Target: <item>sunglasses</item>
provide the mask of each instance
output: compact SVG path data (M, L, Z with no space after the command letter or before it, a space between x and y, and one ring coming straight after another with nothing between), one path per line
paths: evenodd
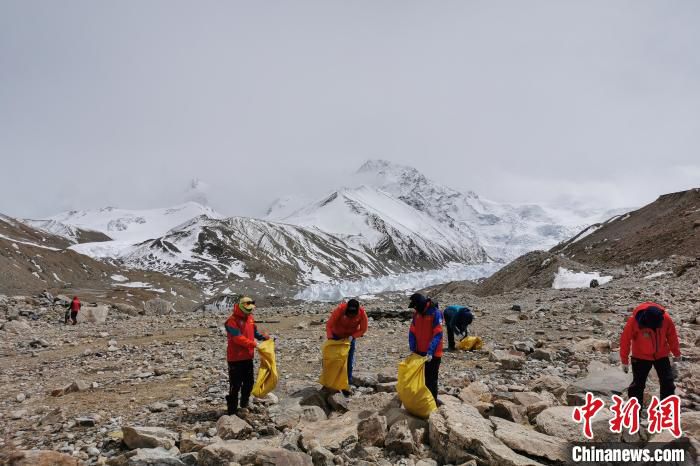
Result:
M241 304L245 306L250 305L255 305L255 301L246 301Z

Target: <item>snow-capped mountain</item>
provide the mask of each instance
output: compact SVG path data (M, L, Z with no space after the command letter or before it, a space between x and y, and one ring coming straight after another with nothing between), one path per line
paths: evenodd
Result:
M472 234L463 234L425 213L379 189L368 186L361 186L357 188L347 188L336 191L326 197L278 220L283 222L314 229L335 235L358 248L364 248L390 260L408 263L412 262L417 266L441 267L449 262L479 263L486 260L486 254Z
M414 168L400 165L381 160L370 160L360 167L356 174L358 182L380 189L429 216L466 237L475 238L493 260L509 261L531 250L548 249L575 234L583 228L593 223L599 222L628 209L609 210L605 209L577 209L573 210L530 204L511 204L499 203L480 198L477 194L471 191L463 192L434 182Z
M315 229L242 217L216 219L200 216L170 231L162 237L142 243L120 258L129 266L161 271L166 273L199 281L208 284L224 284L249 279L264 283L296 285L327 281L335 277L363 277L388 273L407 269L406 264L388 267L385 260L371 251L349 244L334 236Z
M81 228L54 220L43 220L21 219L20 221L26 225L41 231L63 238L72 244L87 243L95 242L110 241L110 237L101 232Z
M110 207L92 210L74 210L61 213L49 218L48 220L88 230L101 232L116 241L136 243L161 236L171 229L196 217L203 215L214 218L224 218L210 207L191 201L174 207L136 210L132 210Z

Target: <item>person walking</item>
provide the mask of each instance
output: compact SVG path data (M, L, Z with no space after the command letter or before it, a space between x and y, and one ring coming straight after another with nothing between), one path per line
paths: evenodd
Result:
M411 351L427 358L425 366L425 384L432 394L438 406L443 405L438 399L438 381L440 364L443 353L443 331L442 326L443 316L438 307L438 303L418 293L414 293L410 298L408 308L414 309L412 320L409 331L409 347Z
M468 327L473 321L474 316L471 310L467 306L454 305L444 308L444 315L448 338L448 351L455 351L455 336L460 340L468 335Z
M348 384L352 383L353 366L355 361L356 339L365 335L368 327L368 319L365 310L356 299L350 299L346 303L342 303L337 306L331 314L326 324L326 329L327 339L331 340L339 340L347 338L350 340L350 349L348 355L347 373L348 375ZM350 396L350 389L342 391L346 396Z
M240 408L247 410L250 396L254 383L254 351L257 345L257 341L268 340L269 336L259 333L255 324L253 313L255 306L255 301L248 297L241 297L238 303L234 305L232 313L225 323L225 327L227 335L227 358L229 377L229 393L226 397L227 405L227 411L229 415L239 413L239 394L240 396Z
M65 323L66 325L70 323L73 325L77 325L77 317L78 313L81 309L82 305L78 297L79 296L74 296L72 300L68 305L65 314Z
M670 316L664 307L654 302L644 302L635 308L625 324L620 340L620 358L623 371L628 374L630 365L630 352L633 380L628 389L628 398L635 398L643 406L644 392L648 375L653 366L656 371L660 385L660 396L662 400L675 393L674 379L677 373L676 364L668 358L671 353L676 360L681 357L679 341L674 323Z

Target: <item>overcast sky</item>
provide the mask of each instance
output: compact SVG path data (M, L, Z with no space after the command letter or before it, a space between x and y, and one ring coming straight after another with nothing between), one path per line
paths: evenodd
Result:
M409 1L405 0L331 1L60 1L4 0L0 2L0 213L40 218L68 208L165 206L179 202L190 178L206 180L213 206L226 214L259 215L275 196L328 189L335 184L352 184L350 175L367 158L381 158L417 167L432 179L497 200L518 202L578 199L613 206L642 205L664 192L700 186L700 1Z

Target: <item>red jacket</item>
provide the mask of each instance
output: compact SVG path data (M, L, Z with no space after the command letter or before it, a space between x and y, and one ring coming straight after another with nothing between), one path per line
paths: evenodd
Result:
M632 316L628 319L621 336L620 343L620 359L622 364L629 364L630 348L632 358L647 360L656 360L668 357L671 352L676 357L680 357L680 351L679 342L675 326L670 316L661 305L651 302L644 302L634 309ZM656 329L640 327L636 316L642 311L652 306L660 309L663 313L663 320L660 327Z
M354 338L362 337L366 333L368 326L368 319L364 308L360 307L357 315L353 317L348 317L345 313L347 307L347 303L341 303L331 314L326 324L327 338L331 339L335 337L340 338L346 338L350 336Z
M80 300L76 298L77 299L73 299L70 305L70 310L77 313L78 312L79 312L81 308L81 304Z
M443 357L443 332L442 325L443 317L442 313L432 301L427 301L425 313L414 312L412 321L409 331L409 347L411 351L423 355L430 354L435 357Z
M225 324L227 335L227 361L237 361L250 360L254 358L254 351L257 344L256 339L260 340L264 340L269 337L258 333L252 314L244 314L236 303L233 309L232 315L227 320Z

